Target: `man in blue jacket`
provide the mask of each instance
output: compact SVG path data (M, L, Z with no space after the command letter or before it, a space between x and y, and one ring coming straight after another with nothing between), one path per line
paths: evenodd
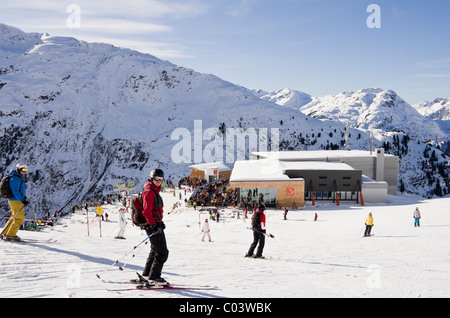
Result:
M15 170L11 170L9 183L13 196L8 202L10 206L11 210L11 218L5 227L3 231L4 238L7 240L11 240L20 241L20 239L17 235L18 230L23 223L25 218L25 212L24 207L29 203L26 199L26 187L24 177L28 169L27 165L23 164L17 164Z

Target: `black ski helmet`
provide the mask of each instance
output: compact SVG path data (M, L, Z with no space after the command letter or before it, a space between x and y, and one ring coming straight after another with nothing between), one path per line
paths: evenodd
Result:
M259 212L260 211L264 211L266 208L266 206L262 204L261 203L258 207Z
M159 169L155 169L151 171L149 177L150 181L152 181L154 177L160 177L164 178L164 174L163 170Z

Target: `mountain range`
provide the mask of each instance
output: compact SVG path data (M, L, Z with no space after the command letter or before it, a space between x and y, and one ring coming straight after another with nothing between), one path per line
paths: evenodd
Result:
M231 168L235 159L248 158L248 149L234 140L232 134L257 132L259 149L301 150L330 149L344 149L346 125L349 132L348 144L350 149L369 149L371 131L375 137L375 147L385 147L386 151L399 155L401 162L400 177L406 191L429 197L448 193L449 188L438 168L448 160L446 143L449 139L448 99L411 106L391 90L369 88L354 92L346 92L334 96L314 97L298 91L286 89L271 93L245 88L223 80L214 75L201 73L157 58L151 55L100 43L89 43L69 37L52 36L45 33L26 33L11 26L0 24L0 172L3 176L19 162L27 163L29 167L27 196L38 215L60 209L112 191L115 184L134 183L139 188L144 184L151 170L160 166L166 173L166 178L176 182L180 178L189 174L189 165L208 159L225 162ZM432 161L435 170L431 174L422 169L427 160Z
M449 140L449 129L444 123L450 119L450 98L444 99L437 99L432 102L425 102L414 105L410 105L393 91L379 88L368 88L355 91L343 92L336 95L329 95L322 97L314 97L299 91L288 89L279 90L271 93L256 91L257 95L262 99L274 102L280 105L298 110L306 115L316 118L331 120L344 123L352 127L364 130L401 131L415 137L427 139Z

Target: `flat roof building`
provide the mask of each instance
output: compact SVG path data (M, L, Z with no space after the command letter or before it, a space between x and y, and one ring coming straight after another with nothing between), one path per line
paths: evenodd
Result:
M384 149L377 149L373 154L368 151L304 151L282 152L252 152L250 161L236 161L230 179L230 187L240 189L241 202L257 204L263 202L269 206L290 207L303 207L305 200L311 200L313 196L317 200L349 200L359 202L361 192L365 202L386 202L388 193L397 194L398 170L398 157L384 154Z
M398 185L399 157L384 153L384 148L377 148L374 152L361 150L354 150L300 151L264 152L252 152L250 159L257 159L270 158L284 162L302 162L306 161L323 162L340 162L345 163L354 169L361 170L362 175L379 182L385 181L388 185L388 194L395 195L397 194Z
M191 176L190 174L191 179L206 180L207 182L211 182L223 178L229 178L231 174L231 169L229 168L221 162L214 162L212 163L207 163L197 164L189 166L191 169Z

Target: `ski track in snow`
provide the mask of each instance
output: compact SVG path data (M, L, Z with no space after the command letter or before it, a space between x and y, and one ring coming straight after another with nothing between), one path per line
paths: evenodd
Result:
M106 280L123 281L136 277L135 272L141 273L150 248L148 243L122 271L112 264L147 236L129 222L125 234L126 240L113 239L118 231L118 205L104 205L104 213L109 213L109 222L102 222L102 238L94 225L87 236L86 216L82 211L59 220L58 224L39 232L19 232L20 237L38 239L57 238L57 243L39 243L31 244L0 241L0 297L99 297L104 298L127 297L192 297L199 298L222 297L254 298L315 297L450 297L450 253L448 246L450 235L450 198L426 200L411 196L389 197L388 204L359 206L355 203L344 203L338 207L331 203L319 203L318 208L307 204L304 209L288 212L288 220L283 220L283 210L267 210L267 228L276 238L266 238L263 260L244 258L252 240L252 232L246 228L251 221L233 217L233 208L224 209L220 223L210 221L212 242L203 241L198 222L203 223L208 216L204 211L200 214L192 208L182 207L169 214L170 209L165 210L166 235L170 255L163 269L163 277L173 284L218 286L216 290L108 291L130 285L117 285L103 282L97 278L96 273ZM369 238L362 237L365 218L369 212L373 212L375 224L372 231L375 235ZM421 228L414 228L412 214L417 205L422 211ZM179 196L175 198L168 192L163 193L165 206L171 208ZM319 217L318 222L312 222L316 211ZM94 215L94 208L90 208L90 215Z

